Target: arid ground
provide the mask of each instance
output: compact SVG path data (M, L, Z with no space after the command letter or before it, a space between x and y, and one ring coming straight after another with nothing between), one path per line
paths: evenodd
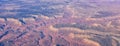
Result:
M0 0L0 46L120 46L120 0Z

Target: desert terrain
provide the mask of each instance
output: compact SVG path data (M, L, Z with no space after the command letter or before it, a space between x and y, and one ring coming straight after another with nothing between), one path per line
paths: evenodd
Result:
M120 7L120 1L118 0L0 0L0 46L120 46Z

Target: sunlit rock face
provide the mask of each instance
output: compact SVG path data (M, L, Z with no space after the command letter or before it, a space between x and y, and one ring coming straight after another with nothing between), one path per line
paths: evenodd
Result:
M120 9L119 11L120 5L120 0L0 0L0 46L120 46Z

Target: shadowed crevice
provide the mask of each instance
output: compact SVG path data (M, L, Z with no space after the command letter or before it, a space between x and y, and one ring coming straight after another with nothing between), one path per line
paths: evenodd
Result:
M4 34L0 35L0 39L7 35L9 32L10 31L6 31Z

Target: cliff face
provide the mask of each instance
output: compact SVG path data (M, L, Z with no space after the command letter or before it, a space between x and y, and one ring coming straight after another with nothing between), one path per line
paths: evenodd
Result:
M0 46L120 46L120 9L119 11L120 5L120 1L118 0L79 0L0 0Z

